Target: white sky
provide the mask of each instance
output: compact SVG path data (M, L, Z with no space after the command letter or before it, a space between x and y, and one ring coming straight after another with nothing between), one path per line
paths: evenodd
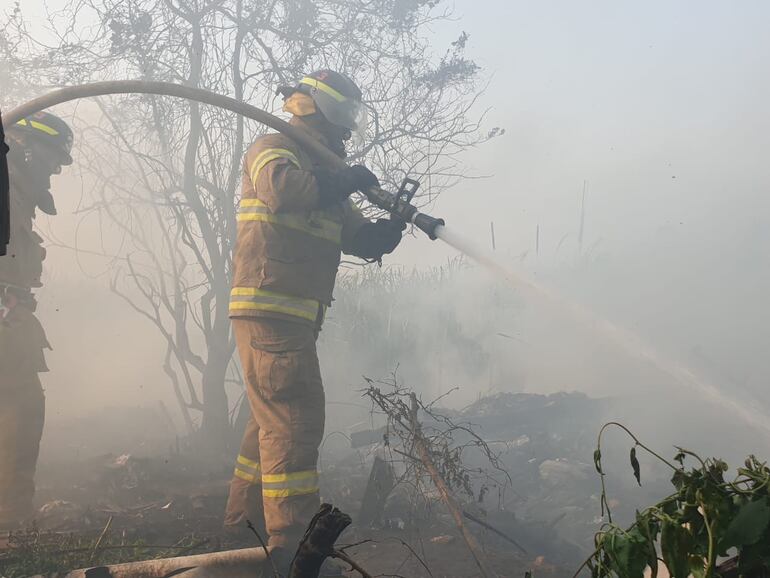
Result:
M643 241L666 225L697 226L703 221L746 218L761 208L767 217L769 204L750 206L752 193L767 189L770 180L765 156L770 144L770 76L765 73L770 44L765 25L770 15L768 2L660 1L634 2L603 1L473 2L460 0L456 5L460 20L455 27L470 32L469 51L494 77L483 103L493 108L489 120L506 128L508 134L467 157L480 173L495 174L491 180L460 186L439 201L436 212L478 236L488 236L489 220L495 220L498 242L517 252L531 248L536 224L540 222L543 244L552 248L562 235L577 229L582 181L588 180L586 243L603 236L605 249Z

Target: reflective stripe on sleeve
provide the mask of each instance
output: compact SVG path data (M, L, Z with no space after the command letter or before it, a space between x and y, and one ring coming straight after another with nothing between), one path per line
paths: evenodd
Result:
M271 148L272 149L267 149L258 154L252 162L249 168L249 174L253 185L256 188L257 179L260 171L266 164L274 160L283 158L291 161L297 168L301 168L299 161L294 153L287 149Z
M318 319L321 303L315 300L296 297L256 288L244 287L232 287L229 307L230 311L245 310L256 310L277 312L302 318L314 322Z
M318 483L319 477L317 470L308 470L304 471L290 473L269 475L263 474L262 479L263 490L262 491L263 497L274 498L281 498L300 495L306 495L315 493L319 491L319 487Z
M341 246L342 232L342 225L338 223L314 213L308 215L298 214L272 214L264 202L254 198L245 198L240 201L237 218L239 222L258 221L271 223L300 231Z

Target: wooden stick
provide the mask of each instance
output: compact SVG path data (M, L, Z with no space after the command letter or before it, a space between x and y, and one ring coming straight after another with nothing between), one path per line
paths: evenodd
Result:
M356 571L364 578L373 578L373 576L369 573L354 560L345 553L339 550L335 550L331 556L340 560L348 564L352 569Z
M526 549L513 539L504 533L483 520L471 514L466 511L463 511L463 516L468 519L476 523L498 535L518 548L523 554L528 555Z
M102 542L108 533L110 528L113 521L113 517L114 516L110 515L106 524L98 539L93 548L91 555L89 559L89 563L93 561L100 547Z
M481 573L484 578L493 578L497 575L489 567L477 540L464 524L462 510L446 482L441 475L432 459L425 440L422 435L421 427L418 418L418 404L416 394L410 393L411 407L410 418L415 446L420 460L428 472L443 501L450 513Z

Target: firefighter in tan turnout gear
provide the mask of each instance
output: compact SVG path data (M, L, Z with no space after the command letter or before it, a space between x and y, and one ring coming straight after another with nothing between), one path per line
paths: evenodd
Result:
M330 306L341 252L376 261L399 245L405 224L383 218L373 222L366 220L349 198L352 193L380 184L374 174L359 164L337 172L317 166L297 144L283 134L269 134L256 140L244 157L242 195L238 211L238 233L233 259L234 276L231 293L230 315L244 373L252 415L245 432L231 485L225 520L226 529L245 525L246 518L266 529L270 546L292 553L319 504L317 460L324 429L324 394L315 343L326 309ZM304 77L296 86L283 88L284 110L292 114L290 124L305 131L344 158L345 144L353 130L362 129L363 108L360 90L348 77L325 69Z
M43 350L49 347L43 328L34 313L36 304L32 290L41 287L42 263L45 257L42 239L32 228L37 209L51 215L57 214L50 190L50 176L61 173L61 166L71 164L72 131L64 121L52 114L41 112L22 120L7 129L10 188L10 241L6 255L0 257L0 529L12 529L29 520L33 512L34 478L45 416L44 395L38 373L47 371Z

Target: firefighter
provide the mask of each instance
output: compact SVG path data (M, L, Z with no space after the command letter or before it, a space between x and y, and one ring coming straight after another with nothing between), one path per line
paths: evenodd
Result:
M233 530L249 519L259 527L264 522L269 544L280 552L292 553L319 504L317 460L324 429L325 408L323 387L315 343L332 296L341 252L370 260L378 260L398 247L405 223L382 218L372 222L364 217L349 197L352 193L380 185L376 176L361 164L337 171L317 166L299 145L282 134L269 134L258 138L245 154L242 177L242 196L237 213L238 231L234 252L230 315L243 369L252 416L245 432L232 479L225 517L225 528ZM283 111L293 114L289 123L311 135L343 158L352 131L363 132L365 116L360 89L345 75L323 69L302 78L296 86L278 89L284 98Z
M10 230L9 185L7 161L6 155L8 151L2 121L2 117L0 114L0 257L6 254L10 236Z
M49 113L41 112L21 120L7 129L9 151L7 156L10 185L10 242L5 256L0 257L0 529L13 529L30 520L33 513L34 479L45 414L43 389L38 374L47 371L43 350L50 348L43 329L34 312L37 305L32 290L41 287L42 263L46 254L41 238L32 228L37 209L49 215L56 215L55 203L50 191L51 176L60 173L62 166L71 164L72 132L63 120Z

